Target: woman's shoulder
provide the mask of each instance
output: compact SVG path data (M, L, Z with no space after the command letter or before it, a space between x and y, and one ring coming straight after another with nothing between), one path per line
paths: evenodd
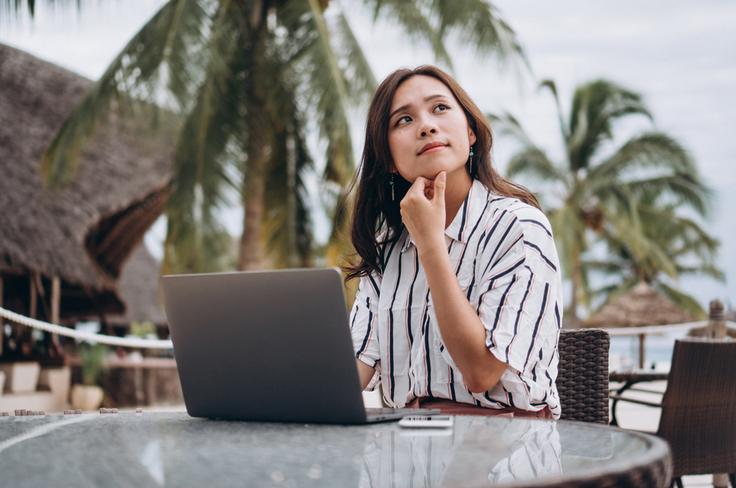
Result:
M489 219L486 231L487 238L491 241L487 247L493 251L491 256L495 257L499 254L503 255L507 261L517 262L522 257L527 268L546 274L550 272L559 273L559 260L550 222L543 211L514 197L492 195L490 199L493 217Z
M530 204L524 202L514 197L490 194L489 197L494 218L490 219L489 225L493 226L496 220L501 220L505 221L522 233L533 235L541 232L549 237L553 237L552 227L548 218L542 210Z

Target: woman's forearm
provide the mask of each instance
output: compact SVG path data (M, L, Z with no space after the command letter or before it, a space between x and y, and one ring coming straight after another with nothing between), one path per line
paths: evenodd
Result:
M443 343L463 376L464 382L471 392L478 393L486 391L497 383L506 368L506 364L496 359L485 346L486 330L478 316L460 288L445 247L437 245L435 248L421 252L419 256L426 274Z
M369 384L375 372L375 368L371 367L359 359L356 359L357 368L361 387L361 390L365 390L365 389Z

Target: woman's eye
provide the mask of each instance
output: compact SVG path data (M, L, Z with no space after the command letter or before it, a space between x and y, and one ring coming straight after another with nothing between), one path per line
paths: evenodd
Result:
M396 125L402 125L411 122L411 117L410 117L407 115L403 116L396 120Z
M435 112L442 112L448 110L450 107L448 105L440 103L435 106L434 109Z

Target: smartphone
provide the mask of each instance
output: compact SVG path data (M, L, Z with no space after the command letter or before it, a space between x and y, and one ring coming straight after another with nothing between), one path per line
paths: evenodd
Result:
M403 417L399 422L399 426L407 428L448 428L453 426L453 417L446 415L434 415L432 416L411 416Z

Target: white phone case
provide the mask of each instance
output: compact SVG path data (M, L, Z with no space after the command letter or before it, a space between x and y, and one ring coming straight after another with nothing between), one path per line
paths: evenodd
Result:
M445 415L434 415L432 416L411 416L403 417L399 422L399 426L407 428L445 428L452 427L453 423L453 417Z

